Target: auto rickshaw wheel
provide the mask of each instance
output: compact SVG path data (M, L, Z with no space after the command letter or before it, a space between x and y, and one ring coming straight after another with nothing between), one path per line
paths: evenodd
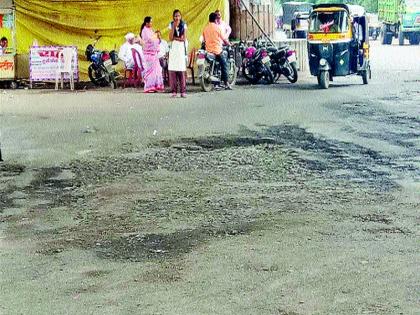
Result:
M319 86L324 89L328 89L329 88L330 80L330 76L329 71L323 70L322 72L321 70L317 77Z
M363 84L366 84L364 85L368 84L368 74L369 76L368 70L363 70L361 73L362 78L363 82Z

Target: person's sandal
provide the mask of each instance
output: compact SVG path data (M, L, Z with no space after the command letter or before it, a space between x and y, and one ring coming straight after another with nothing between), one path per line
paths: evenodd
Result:
M185 93L181 93L181 97L184 98L188 97L187 96L187 94Z
M172 93L171 98L176 98L177 96L177 94L176 93Z

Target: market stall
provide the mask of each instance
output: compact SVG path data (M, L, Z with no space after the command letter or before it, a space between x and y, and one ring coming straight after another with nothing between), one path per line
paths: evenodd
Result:
M0 0L0 82L7 85L12 88L17 88L16 73L16 49L17 45L16 38L16 13L12 0Z
M13 0L16 7L17 45L19 56L24 55L28 56L35 40L41 46L76 46L78 50L79 73L81 81L88 80L88 71L89 63L84 55L86 46L95 41L98 36L102 37L96 48L106 50L118 50L125 41L124 37L129 31L138 34L144 17L153 16L153 28L161 30L164 39L168 39L168 26L172 18L173 10L178 8L182 10L183 17L188 25L188 36L190 40L190 48L199 47L199 38L208 20L209 13L219 9L223 12L226 21L228 21L229 0L211 0L207 1L193 0L180 0L169 5L167 0L146 1L138 0L116 0L112 1L106 0L67 1L47 0ZM18 72L29 69L29 56L21 60L18 56ZM28 79L31 73L26 73Z

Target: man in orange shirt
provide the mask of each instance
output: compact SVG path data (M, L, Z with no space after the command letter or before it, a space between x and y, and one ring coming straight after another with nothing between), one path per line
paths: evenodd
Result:
M203 32L203 36L206 47L206 51L214 54L219 62L221 66L222 78L223 83L225 84L225 88L230 90L232 89L228 82L228 66L226 57L223 53L223 43L226 45L231 45L227 38L224 37L220 28L216 23L217 14L211 13L209 17L209 24L205 28Z

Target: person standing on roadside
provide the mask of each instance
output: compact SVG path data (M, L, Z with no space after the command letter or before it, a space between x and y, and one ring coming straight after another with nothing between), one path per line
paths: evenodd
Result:
M177 9L173 13L173 21L169 25L169 39L171 42L171 46L169 52L168 71L169 69L169 80L171 88L172 97L176 97L177 95L178 86L179 84L181 97L186 98L186 74L187 52L187 24L182 19L181 11Z
M211 53L215 55L221 67L221 78L227 90L232 90L232 88L228 82L228 65L226 57L223 53L223 44L230 46L231 44L227 38L222 34L220 27L216 23L217 14L212 12L209 16L209 23L205 28L203 32L203 37L206 47L206 51Z
M162 70L158 56L160 49L161 36L160 31L154 31L152 28L152 18L149 16L145 18L140 30L140 36L144 42L143 52L144 56L144 93L152 93L164 90L164 85L163 81Z

